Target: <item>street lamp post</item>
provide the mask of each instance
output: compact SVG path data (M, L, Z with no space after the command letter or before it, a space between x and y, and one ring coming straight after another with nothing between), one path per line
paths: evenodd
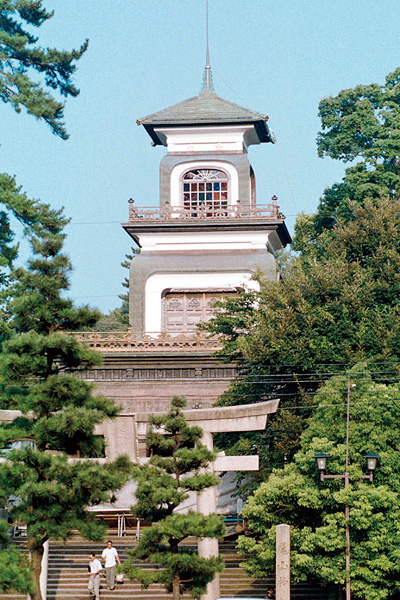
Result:
M350 479L348 470L349 460L349 433L350 411L350 397L351 393L350 380L348 380L347 395L346 428L346 447L345 470L344 474L326 474L326 463L330 455L323 453L316 454L315 457L320 475L320 479L322 482L326 479L344 479L346 490L349 486ZM346 600L351 600L350 573L350 539L349 516L349 506L346 502L345 506L346 536ZM371 453L364 456L367 461L367 467L369 471L369 475L363 475L362 478L373 482L373 474L375 470L379 456L375 454Z

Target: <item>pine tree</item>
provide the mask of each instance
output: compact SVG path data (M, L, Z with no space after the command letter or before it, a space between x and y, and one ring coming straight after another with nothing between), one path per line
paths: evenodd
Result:
M12 495L20 499L11 510L12 518L27 524L27 544L30 551L35 587L34 600L41 600L39 582L44 542L49 539L66 539L74 528L90 539L100 539L104 528L86 508L107 501L128 477L129 465L126 459L103 465L92 459L104 456L103 441L94 435L94 426L104 420L117 416L118 408L110 399L93 394L93 386L76 376L81 368L88 368L101 362L101 356L78 342L71 333L95 322L99 315L87 307L75 308L71 300L64 296L69 287L68 278L71 268L69 260L62 252L64 219L62 215L54 221L50 231L43 231L41 236L33 236L31 241L34 254L27 267L13 271L13 282L6 309L8 332L0 356L0 408L19 410L21 415L9 424L0 423L0 447L6 447L21 439L30 441L25 447L10 450L5 461L0 464L0 488L3 501Z
M58 91L62 97L77 96L79 91L71 81L76 69L76 63L87 49L87 41L77 50L65 51L49 48L43 48L37 45L38 37L31 33L32 28L41 26L53 16L54 12L47 12L42 5L42 0L0 0L0 98L3 102L8 103L19 113L24 106L28 113L47 122L54 134L64 139L68 137L63 121L64 103L53 97L53 92Z
M119 295L119 297L122 301L122 305L120 309L120 314L121 320L125 325L129 325L129 294L130 280L129 276L124 278L122 284L128 291L124 294ZM135 256L140 255L140 249L131 247L131 252L125 255L125 260L121 264L122 267L127 268L129 273L131 263Z
M128 560L123 564L124 571L130 578L139 580L145 589L153 583L162 583L168 592L173 592L174 600L178 600L183 592L189 592L194 599L205 592L208 583L213 580L215 574L223 570L223 560L219 557L205 559L198 556L196 552L180 545L188 536L221 538L224 533L224 525L221 518L214 514L206 516L190 511L186 514L178 514L173 511L188 497L188 492L199 492L218 483L218 478L214 475L206 472L207 465L216 457L200 441L202 430L198 427L189 427L181 410L186 404L186 400L179 397L173 397L168 415L151 417L151 428L147 436L147 446L150 456L149 462L137 468L135 474L138 485L136 493L137 502L133 508L135 515L139 518L152 523L151 527L144 532L136 548L131 551ZM152 570L135 566L137 559L147 560L158 565L158 569Z
M3 519L0 522L0 593L4 593L9 591L14 590L27 594L33 594L32 575L32 570L27 556L23 554L14 547L9 545L8 525Z
M4 208L0 213L0 286L6 286L9 280L9 272L18 254L19 244L14 241L15 236L10 226L10 215L20 222L24 229L24 236L35 234L39 236L57 229L67 224L68 220L62 215L62 211L54 209L39 200L29 198L16 183L15 178L0 172L0 203Z
M31 552L37 590L34 597L39 599L38 580L43 541L49 537L66 537L70 528L90 523L84 507L107 498L109 490L119 486L121 479L112 465L104 469L104 478L97 465L69 463L64 456L52 456L46 453L55 450L92 455L99 454L99 442L93 435L93 424L106 416L112 416L116 410L108 400L93 398L91 389L82 382L67 375L69 368L92 364L99 359L76 344L71 336L60 333L67 328L75 329L78 323L93 323L97 317L86 309L74 310L71 302L61 300L60 294L67 289L68 261L60 253L62 242L61 230L67 221L62 213L39 201L29 199L11 176L0 172L0 343L2 372L0 382L0 404L2 408L18 408L24 415L8 426L0 425L0 444L4 446L26 436L36 444L36 450L12 451L1 467L1 501L14 493L22 502L12 510L12 515L28 524L28 542ZM77 96L79 92L72 80L79 59L86 50L87 40L80 49L69 52L39 47L37 38L32 32L54 16L42 7L42 0L0 0L0 100L12 106L18 114L24 107L28 113L47 123L53 133L63 139L68 137L63 121L64 98ZM14 548L0 551L0 589L4 591L10 588L29 593L32 587L26 562ZM36 264L32 261L28 271L20 270L9 277L19 246L10 225L11 215L22 223L25 236L34 236L33 242L40 255ZM5 537L1 536L0 542L4 547Z
M127 292L119 295L119 297L122 301L122 305L106 314L102 315L94 328L95 331L126 331L129 325L129 293L130 281L129 277L125 277L122 283L122 287L127 288ZM125 259L121 264L121 266L129 270L130 268L131 262L135 255L140 254L140 249L131 248L131 253L125 255Z
M69 138L63 122L64 103L61 99L70 96L75 97L80 93L72 81L76 68L76 63L87 49L87 41L78 49L70 52L40 47L37 36L32 34L33 28L39 28L53 16L53 12L47 12L42 6L42 0L0 0L0 100L12 106L18 114L24 107L28 113L47 123L54 134L63 139ZM16 184L15 178L0 172L0 285L6 282L8 271L17 255L18 247L14 240L14 235L10 227L10 214L17 218L28 230L33 231L42 224L46 227L58 213L39 201L29 199ZM55 98L56 92L61 97Z

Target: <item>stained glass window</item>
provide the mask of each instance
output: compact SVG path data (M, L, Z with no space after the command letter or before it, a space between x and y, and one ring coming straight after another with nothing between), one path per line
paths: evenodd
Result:
M200 209L205 209L209 208L212 211L210 215L217 211L227 208L228 202L228 176L225 172L214 169L201 169L189 171L183 175L183 202L184 208L192 211Z

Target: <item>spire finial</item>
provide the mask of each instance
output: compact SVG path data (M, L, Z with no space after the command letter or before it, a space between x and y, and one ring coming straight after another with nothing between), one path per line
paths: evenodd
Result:
M210 67L209 50L209 26L208 7L208 0L206 0L206 67Z
M214 90L209 54L209 30L208 7L208 0L206 0L206 64L203 79L203 83L202 90L209 91Z

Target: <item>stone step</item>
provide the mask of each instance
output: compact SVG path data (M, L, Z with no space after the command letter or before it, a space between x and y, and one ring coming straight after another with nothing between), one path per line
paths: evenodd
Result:
M65 542L51 542L49 554L48 589L47 600L88 600L87 584L88 580L88 552L94 552L99 556L105 546L105 540L101 543L95 543L73 536L72 540ZM247 596L255 598L265 598L268 587L274 583L273 577L263 579L248 577L240 564L245 561L245 557L238 555L232 542L220 544L220 552L224 556L226 567L224 572L220 575L221 591L221 597L232 597ZM154 585L146 590L142 589L139 583L125 579L123 585L117 585L115 591L107 590L103 573L101 580L102 584L101 595L101 600L171 600L171 595L167 594L162 585ZM292 585L291 600L326 600L327 595L325 590L305 584ZM106 539L111 539L118 550L123 563L126 559L128 550L135 547L137 543L133 536L120 538L112 536L109 531ZM26 600L26 596L18 594L0 594L0 600ZM23 550L24 538L19 538L12 542ZM144 568L149 569L154 569L156 565L136 563ZM195 547L195 540L193 539L187 543L187 547ZM185 595L182 600L190 600L189 595Z

